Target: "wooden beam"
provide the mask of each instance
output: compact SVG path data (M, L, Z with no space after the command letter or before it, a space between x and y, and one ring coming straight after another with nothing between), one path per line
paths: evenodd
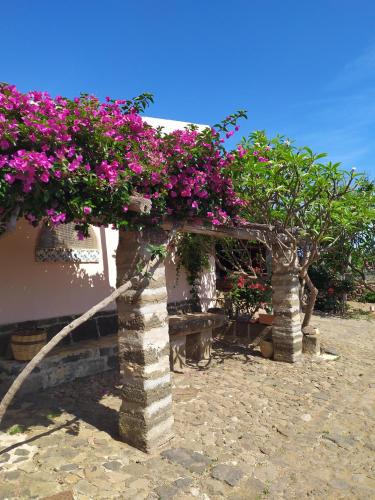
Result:
M177 227L178 231L190 233L206 235L216 238L230 238L246 240L250 240L263 241L265 235L274 229L270 226L260 224L252 224L246 227L215 226L209 221L200 219L194 220L194 219L182 221L178 227L178 222L178 221L171 219L164 219L161 227L165 230L170 230Z

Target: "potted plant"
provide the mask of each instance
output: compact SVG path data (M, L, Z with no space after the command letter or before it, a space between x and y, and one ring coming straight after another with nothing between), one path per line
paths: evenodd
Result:
M251 278L244 275L239 275L232 278L233 286L230 292L230 296L235 316L244 315L248 316L251 321L258 310L271 300L271 288L268 284L257 279Z

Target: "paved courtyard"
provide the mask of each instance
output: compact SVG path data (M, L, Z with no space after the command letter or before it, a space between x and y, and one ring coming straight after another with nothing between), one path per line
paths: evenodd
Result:
M375 321L314 318L313 324L320 327L323 346L340 354L338 359L329 361L307 358L295 365L278 363L261 358L258 353L246 348L217 343L211 365L205 369L191 366L182 374L173 374L173 388L176 438L160 454L146 455L118 441L116 417L120 402L116 388L116 375L111 372L40 393L19 402L9 411L5 426L17 424L26 426L23 433L12 435L0 433L0 499L10 498L103 499L222 499L291 499L295 498L352 499L375 499Z

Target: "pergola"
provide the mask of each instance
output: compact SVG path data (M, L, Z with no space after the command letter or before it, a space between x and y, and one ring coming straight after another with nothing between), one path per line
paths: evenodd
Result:
M130 206L131 211L142 215L140 230L119 230L119 242L116 254L117 278L117 289L108 297L75 320L52 339L35 357L18 377L0 405L0 420L25 377L63 337L116 298L118 313L118 333L119 359L122 387L122 403L119 415L120 439L146 452L152 452L173 438L173 416L169 352L170 354L165 270L162 255L150 262L151 256L150 248L165 247L177 231L201 234L216 238L230 237L245 240L256 240L265 244L275 228L260 224L254 224L244 227L214 226L210 222L200 219L178 221L166 218L157 226L147 215L151 207L151 201L140 197L133 197ZM282 253L273 253L273 267L272 280L274 320L272 330L275 361L295 362L302 353L302 337L300 320L299 279L296 266L289 263L296 261L296 250L284 240ZM15 223L18 211L8 227Z
M120 435L122 440L144 451L151 451L164 444L173 437L173 420L169 357L169 341L166 285L164 265L162 260L153 271L153 275L146 286L139 287L135 286L118 297L117 301L119 328L118 333L120 370L123 387L122 392L122 404L119 417ZM216 238L227 237L265 242L266 236L273 228L259 224L254 224L248 227L235 227L215 226L203 220L175 221L166 218L160 227L145 224L141 231L120 231L119 243L116 256L117 270L117 287L133 277L136 268L147 256L149 245L167 245L170 231L177 231L201 234ZM290 266L278 256L274 255L272 279L274 320L272 330L274 349L274 360L294 363L300 356L302 351L302 338L300 318L299 279L295 266ZM291 248L290 253L295 251Z

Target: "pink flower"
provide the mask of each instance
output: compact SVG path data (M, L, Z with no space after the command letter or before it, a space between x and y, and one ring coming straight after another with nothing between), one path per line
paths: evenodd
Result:
M28 214L24 217L28 220L29 220L30 223L34 222L36 219L36 217L32 214L28 213L30 214Z
M143 168L139 163L131 162L130 164L129 162L129 167L134 173L138 174L142 173L143 169Z
M84 206L83 208L83 212L86 216L87 215L91 214L92 210L91 207L87 206Z
M199 205L197 201L193 201L191 207L192 205L192 208L198 209Z
M219 220L215 218L213 219L211 220L213 221L211 221L213 225L219 225L221 224Z
M48 209L47 211L47 215L51 218L50 219L53 224L58 225L65 222L66 220L66 214L64 213L55 213L57 212L53 209Z
M9 184L13 184L15 180L15 176L11 174L7 173L4 176L5 181L9 183Z
M50 178L48 173L46 172L45 172L40 176L40 180L45 183L48 183L49 182L49 178Z
M124 205L122 208L123 212L126 212L124 213L128 212L128 206Z

